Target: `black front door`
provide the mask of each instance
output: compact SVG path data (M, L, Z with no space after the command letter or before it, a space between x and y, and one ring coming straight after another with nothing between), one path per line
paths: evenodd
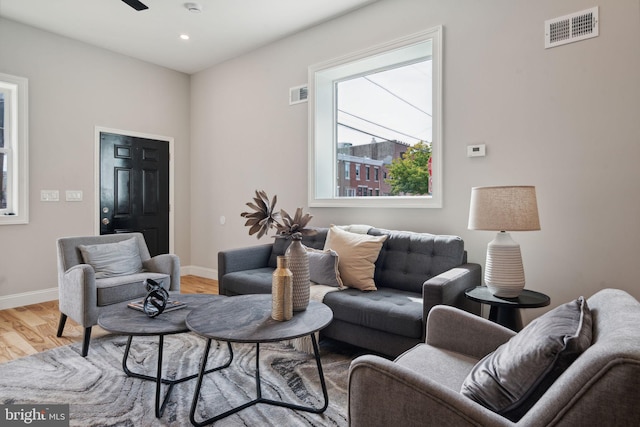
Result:
M141 232L145 237L151 256L169 252L169 142L117 134L100 132L100 234L109 234L129 232Z

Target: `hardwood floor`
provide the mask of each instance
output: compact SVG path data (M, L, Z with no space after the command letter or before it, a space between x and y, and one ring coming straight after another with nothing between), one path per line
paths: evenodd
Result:
M85 329L69 318L67 322L62 337L56 337L58 323L60 314L58 310L58 300L4 310L0 310L0 363L26 356L60 346L82 341ZM181 293L197 293L218 294L218 281L194 276L181 276ZM109 334L97 325L92 328L92 339Z

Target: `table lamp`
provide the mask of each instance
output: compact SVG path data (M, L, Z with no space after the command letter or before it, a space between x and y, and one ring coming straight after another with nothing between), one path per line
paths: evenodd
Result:
M484 277L485 283L491 293L497 297L512 298L518 297L525 285L524 271L520 249L520 245L511 238L509 231L527 231L540 230L535 187L531 186L498 186L494 187L472 187L471 196L468 230L485 230L498 231L494 240L488 244Z

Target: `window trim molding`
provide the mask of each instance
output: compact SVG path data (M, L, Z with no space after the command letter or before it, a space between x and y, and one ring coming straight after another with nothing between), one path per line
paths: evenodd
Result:
M0 215L0 225L29 224L29 188L28 131L28 78L0 73L0 81L15 85L17 94L16 99L11 100L13 104L12 111L16 113L17 117L11 117L12 124L11 125L12 133L17 131L17 139L13 134L11 137L12 150L14 150L12 162L12 167L15 171L12 181L13 203L15 215Z
M437 26L430 29L400 38L320 63L309 66L308 71L309 100L308 119L308 202L310 207L375 207L404 208L441 208L443 197L443 157L442 100L443 26ZM331 176L336 177L337 151L332 148L333 158L329 158L326 141L316 142L316 133L320 127L327 126L328 119L324 118L320 124L316 127L316 112L320 102L328 102L326 93L317 94L318 78L317 73L349 63L389 52L423 42L432 39L433 82L432 87L434 121L433 127L432 156L433 160L432 175L432 196L353 197L355 198L342 197L322 198L316 196L317 186L318 163L331 165ZM335 129L331 144L334 145ZM322 167L325 174L328 167Z

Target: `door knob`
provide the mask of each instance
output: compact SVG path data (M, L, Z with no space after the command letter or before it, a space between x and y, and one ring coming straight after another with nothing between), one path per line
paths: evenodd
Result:
M103 218L102 220L102 224L107 225L110 223L109 219L107 218Z

